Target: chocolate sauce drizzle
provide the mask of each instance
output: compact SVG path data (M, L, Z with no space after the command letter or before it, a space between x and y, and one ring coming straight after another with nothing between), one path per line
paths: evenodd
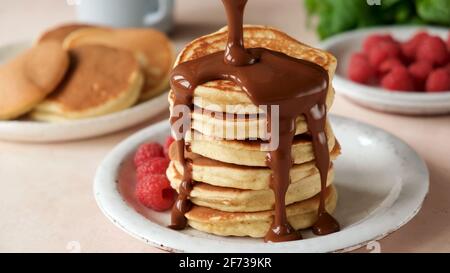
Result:
M320 66L314 63L294 58L282 53L263 48L246 49L244 45L243 32L243 15L247 0L222 0L227 12L229 30L226 50L208 55L197 59L179 64L172 72L170 84L175 96L174 105L186 105L192 107L194 90L198 86L207 82L217 80L229 80L235 82L249 97L254 104L258 106L265 105L269 107L268 116L268 128L271 128L270 108L275 106L279 107L279 143L278 148L267 153L266 164L272 171L270 186L275 195L275 214L271 228L265 237L265 241L277 242L301 239L301 235L287 221L285 197L290 181L290 170L293 166L292 151L292 145L295 134L295 118L301 115L305 116L312 139L316 165L320 173L321 181L320 203L318 213L318 219L313 228L313 232L318 235L323 235L339 231L339 223L325 210L326 185L330 162L327 137L325 130L327 116L326 99L329 83L328 73ZM184 138L177 141L179 157L184 168L183 178L180 186L178 198L172 210L172 229L182 229L186 227L187 221L184 215L189 211L192 205L189 199L190 193L196 183L192 179L192 163L187 160L184 153L186 144ZM191 119L189 115L171 116L172 125L180 119Z

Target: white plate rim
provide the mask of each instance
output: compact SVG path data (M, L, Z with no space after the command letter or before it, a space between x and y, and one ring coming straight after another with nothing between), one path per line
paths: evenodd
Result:
M122 198L116 187L116 180L117 170L121 163L123 158L131 152L140 144L146 141L151 133L169 131L168 121L164 121L149 127L135 134L114 148L100 165L95 176L93 190L97 204L106 217L121 229L132 236L158 248L173 252L209 252L213 249L220 252L260 252L264 253L273 252L297 252L299 241L275 244L260 244L256 250L253 245L240 243L238 247L230 242L221 242L207 238L195 238L191 235L168 229L150 221L129 207ZM399 149L406 151L411 157L407 159L416 169L419 175L414 185L415 197L410 200L405 200L409 213L398 218L395 224L387 228L382 226L386 223L382 220L390 212L398 212L398 205L394 202L388 211L382 213L378 217L367 219L365 227L361 227L361 223L347 228L341 232L326 236L300 241L304 249L308 249L308 252L331 252L348 251L363 246L372 240L378 240L395 231L412 219L419 211L428 192L429 184L429 173L426 165L413 149L396 137L376 127L338 116L331 116L332 122L352 123L384 135ZM354 228L360 228L359 236L355 236ZM140 230L139 226L145 227L145 231ZM345 239L345 244L339 243Z
M1 134L0 139L7 141L39 143L51 143L67 141L81 140L101 136L129 128L153 117L167 109L169 105L167 99L168 93L165 92L154 98L121 111L97 117L63 122L49 122L27 121L0 121L0 133L5 133L7 136ZM60 137L50 136L33 139L37 132L54 131L64 131L68 129L78 129L85 128L90 129L81 134L81 132L76 135L65 135ZM125 124L119 124L115 122L131 116L135 117ZM100 130L94 129L100 124L109 124L108 128ZM20 134L20 136L10 136L10 134ZM145 112L152 113L146 115ZM144 111L150 109L152 111ZM143 114L139 116L142 112Z

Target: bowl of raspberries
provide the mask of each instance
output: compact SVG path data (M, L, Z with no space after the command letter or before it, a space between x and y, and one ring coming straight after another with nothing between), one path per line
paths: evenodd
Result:
M450 113L450 34L448 28L398 26L395 27L372 28L354 31L338 35L324 42L322 47L335 55L338 60L338 67L336 72L334 85L336 92L342 94L358 104L374 109L393 113L422 115L427 114L443 114Z

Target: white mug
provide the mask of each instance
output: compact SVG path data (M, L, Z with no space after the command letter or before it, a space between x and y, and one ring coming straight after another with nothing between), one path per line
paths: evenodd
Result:
M78 20L85 23L104 25L115 27L153 27L165 32L169 32L173 25L173 16L174 0L76 0Z

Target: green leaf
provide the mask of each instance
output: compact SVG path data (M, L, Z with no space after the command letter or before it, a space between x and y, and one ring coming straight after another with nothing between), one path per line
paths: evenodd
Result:
M398 23L405 23L409 21L414 15L415 14L414 10L414 6L408 1L404 1L401 3L397 4L397 5L395 8L395 22Z
M315 14L317 12L319 8L320 2L315 0L305 0L304 2L307 12L311 14Z
M308 20L312 16L317 16L319 20L317 27L317 31L321 39L327 38L335 34L345 31L357 28L378 25L401 24L437 24L450 26L450 0L379 0L382 5L376 5L376 1L368 2L370 0L304 0L305 7L309 15Z
M450 0L416 0L417 10L420 17L427 22L443 24L449 26L450 26Z
M381 0L381 8L384 9L388 9L402 1L403 0Z

